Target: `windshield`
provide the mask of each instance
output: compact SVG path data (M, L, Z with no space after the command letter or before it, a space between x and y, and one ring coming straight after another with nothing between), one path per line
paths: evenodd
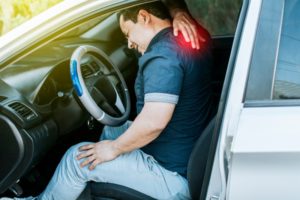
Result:
M62 0L1 0L0 3L0 36L4 35L5 34L16 27L35 16L53 6L58 3L64 1Z

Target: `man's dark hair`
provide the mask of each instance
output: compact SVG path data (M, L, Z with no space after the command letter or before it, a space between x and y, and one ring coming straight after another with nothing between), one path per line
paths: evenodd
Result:
M134 22L135 23L137 22L137 18L138 14L141 9L145 10L151 14L161 19L171 19L168 9L165 7L163 3L159 2L154 2L156 3L148 3L144 4L120 11L118 14L118 20L120 20L120 17L123 16L124 21L130 20Z

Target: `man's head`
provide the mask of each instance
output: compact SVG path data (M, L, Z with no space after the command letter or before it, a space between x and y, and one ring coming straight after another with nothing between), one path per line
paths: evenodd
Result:
M156 4L150 3L152 4L147 4L139 6L124 10L119 13L119 19L120 27L125 36L128 40L128 47L133 48L137 50L143 54L146 50L153 37L161 30L167 27L171 26L170 18L168 12L165 7L160 4Z

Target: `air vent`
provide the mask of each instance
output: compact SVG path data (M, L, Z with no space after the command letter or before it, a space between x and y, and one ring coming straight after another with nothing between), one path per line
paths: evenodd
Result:
M7 97L1 96L0 97L0 102L1 102L7 99Z
M81 68L82 76L85 78L93 74L94 73L92 69L91 69L89 65L82 65Z
M101 69L100 68L96 62L94 61L93 60L90 64L94 71L97 72Z
M15 102L8 105L8 106L13 109L16 113L24 119L27 120L32 120L37 117L35 113L33 111L23 104L18 102Z

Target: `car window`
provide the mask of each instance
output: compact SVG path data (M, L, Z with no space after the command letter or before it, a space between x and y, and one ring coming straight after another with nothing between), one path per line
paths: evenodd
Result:
M252 56L251 60L249 73L248 77L247 88L245 96L246 101L262 101L271 100L272 96L275 65L277 57L282 19L284 9L284 0L278 0L276 4L273 1L265 0L262 4L258 23L256 27L256 33L254 45L252 51Z
M61 28L66 32L62 32L61 35L57 34L53 34L49 42L42 45L36 50L32 52L20 59L2 68L0 72L0 77L3 81L12 86L29 99L31 99L31 93L38 85L49 72L53 68L61 63L71 56L69 55L74 51L74 47L76 47L83 43L96 44L100 43L102 38L97 38L93 37L93 35L89 38L85 37L85 38L82 37L85 33L95 28L94 32L101 32L97 26L99 24L105 19L108 19L107 15L103 14L94 18L85 20L80 23L77 23L70 28ZM31 75L31 76L23 74L31 74L39 74L39 76ZM100 33L97 35L105 35ZM21 78L24 81L20 81ZM31 81L25 80L30 79Z
M256 30L256 36L253 49L245 97L245 101L249 106L249 103L259 104L263 105L270 104L287 105L285 104L298 105L296 101L281 101L284 100L291 100L300 99L300 28L299 30L300 22L300 2L296 0L278 0L275 5L272 1L265 0L263 1L258 24Z
M300 27L300 1L292 0L286 0L285 3L282 27L280 41L276 71L274 84L273 99L300 99Z
M234 34L237 23L239 12L242 4L242 0L215 0L213 1L209 0L203 1L185 0L188 4L189 10L191 10L195 18L203 25L208 29L212 36L217 36L232 35Z
M47 9L64 0L36 0L32 1L24 0L0 0L0 35L3 35L21 24L42 12Z
M82 35L86 32L90 30L92 28L99 24L103 19L103 17L98 17L98 18L88 21L83 24L80 25L61 36L58 40L68 38L74 37L78 37Z

